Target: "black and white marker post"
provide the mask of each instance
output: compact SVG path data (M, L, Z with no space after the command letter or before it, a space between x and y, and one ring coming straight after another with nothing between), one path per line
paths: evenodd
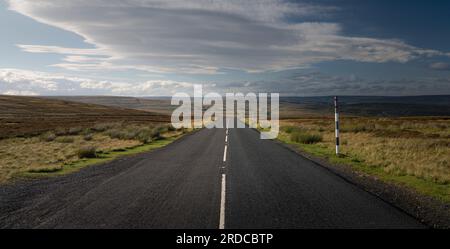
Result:
M336 96L334 97L335 115L335 128L336 146L336 155L339 155L339 120L338 103L338 97Z

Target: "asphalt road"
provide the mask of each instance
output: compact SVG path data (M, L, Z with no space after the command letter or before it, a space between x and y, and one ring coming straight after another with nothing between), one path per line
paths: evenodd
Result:
M325 169L272 141L259 139L259 133L250 129L203 129L184 137L161 149L131 157L124 158L102 165L85 168L78 172L65 176L15 184L0 187L0 227L5 228L224 228L418 228L424 227L418 221L374 196L347 182Z

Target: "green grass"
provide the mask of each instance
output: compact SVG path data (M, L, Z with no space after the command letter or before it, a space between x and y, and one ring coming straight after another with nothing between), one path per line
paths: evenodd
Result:
M291 132L290 139L293 141L304 144L314 144L322 141L323 139L323 137L319 134L309 134L297 132L293 132L292 134Z
M334 164L342 164L351 166L354 170L374 176L385 182L393 183L403 185L414 189L420 193L434 197L450 204L450 185L446 184L440 184L422 179L409 175L395 175L385 172L382 168L365 164L363 159L348 155L337 156L334 151L329 149L322 145L318 144L304 144L291 141L289 135L290 134L280 133L278 140L285 143L294 145L299 149L309 154L325 159Z
M182 135L176 137L172 137L156 140L150 143L134 147L107 152L97 152L97 158L85 158L71 163L65 164L59 167L46 168L40 169L36 169L25 172L18 173L17 177L36 178L54 176L62 175L72 173L77 171L85 167L103 163L109 162L120 157L126 156L133 155L154 150L155 149L163 147L167 145L181 137Z

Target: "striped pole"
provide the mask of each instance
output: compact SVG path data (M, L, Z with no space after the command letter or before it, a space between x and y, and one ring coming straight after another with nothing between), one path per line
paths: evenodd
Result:
M339 155L339 120L338 103L338 97L336 96L334 97L335 115L335 128L336 146L336 155Z

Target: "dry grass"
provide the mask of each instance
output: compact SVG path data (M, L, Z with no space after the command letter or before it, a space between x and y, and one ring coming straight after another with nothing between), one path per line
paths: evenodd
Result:
M25 172L63 172L66 166L82 160L79 158L106 157L106 153L119 150L123 151L129 148L144 144L148 147L153 144L162 144L161 141L155 141L174 133L180 134L184 131L175 131L167 126L170 117L164 114L113 107L37 97L7 96L0 95L0 183L4 183L18 173Z
M78 129L72 129L70 134L78 134L76 135L56 135L57 132L49 132L33 137L26 138L20 137L4 139L0 140L0 183L4 183L10 179L16 174L22 172L54 172L62 169L63 166L77 161L83 158L90 158L98 156L98 154L113 151L123 150L145 144L161 138L167 137L182 133L182 131L176 131L170 128L166 125L128 125L121 123L107 123L109 124L97 125L84 130ZM112 133L126 134L118 136L111 136Z
M55 141L48 142L42 141L37 137L29 138L15 138L0 140L0 156L1 160L0 167L0 182L4 182L12 177L16 172L44 169L57 168L61 167L61 165L75 161L79 159L77 154L80 148L87 146L94 146L103 151L110 151L116 149L131 147L141 144L139 141L131 140L126 140L112 139L106 135L96 134L91 141L84 140L82 136L72 136L73 142L69 143L62 143Z
M348 118L344 117L341 123L341 150L343 154L357 159L372 167L382 168L386 173L394 175L407 175L431 181L438 184L450 184L450 120L446 118ZM308 134L320 134L324 140L316 144L333 152L335 147L334 130L334 119L318 118L288 120L282 121L283 133L292 133L292 126Z
M113 122L122 122L130 124L155 123L164 124L170 122L170 117L164 114L147 112L143 111L89 104L36 97L12 96L8 96L0 95L0 138L8 138L20 136L26 137L33 136L47 132L52 132L59 136L64 135L77 135L87 128L97 125L101 126Z
M98 157L97 152L97 148L94 146L83 146L85 147L81 147L77 152L77 156L81 159L82 158L94 158Z

